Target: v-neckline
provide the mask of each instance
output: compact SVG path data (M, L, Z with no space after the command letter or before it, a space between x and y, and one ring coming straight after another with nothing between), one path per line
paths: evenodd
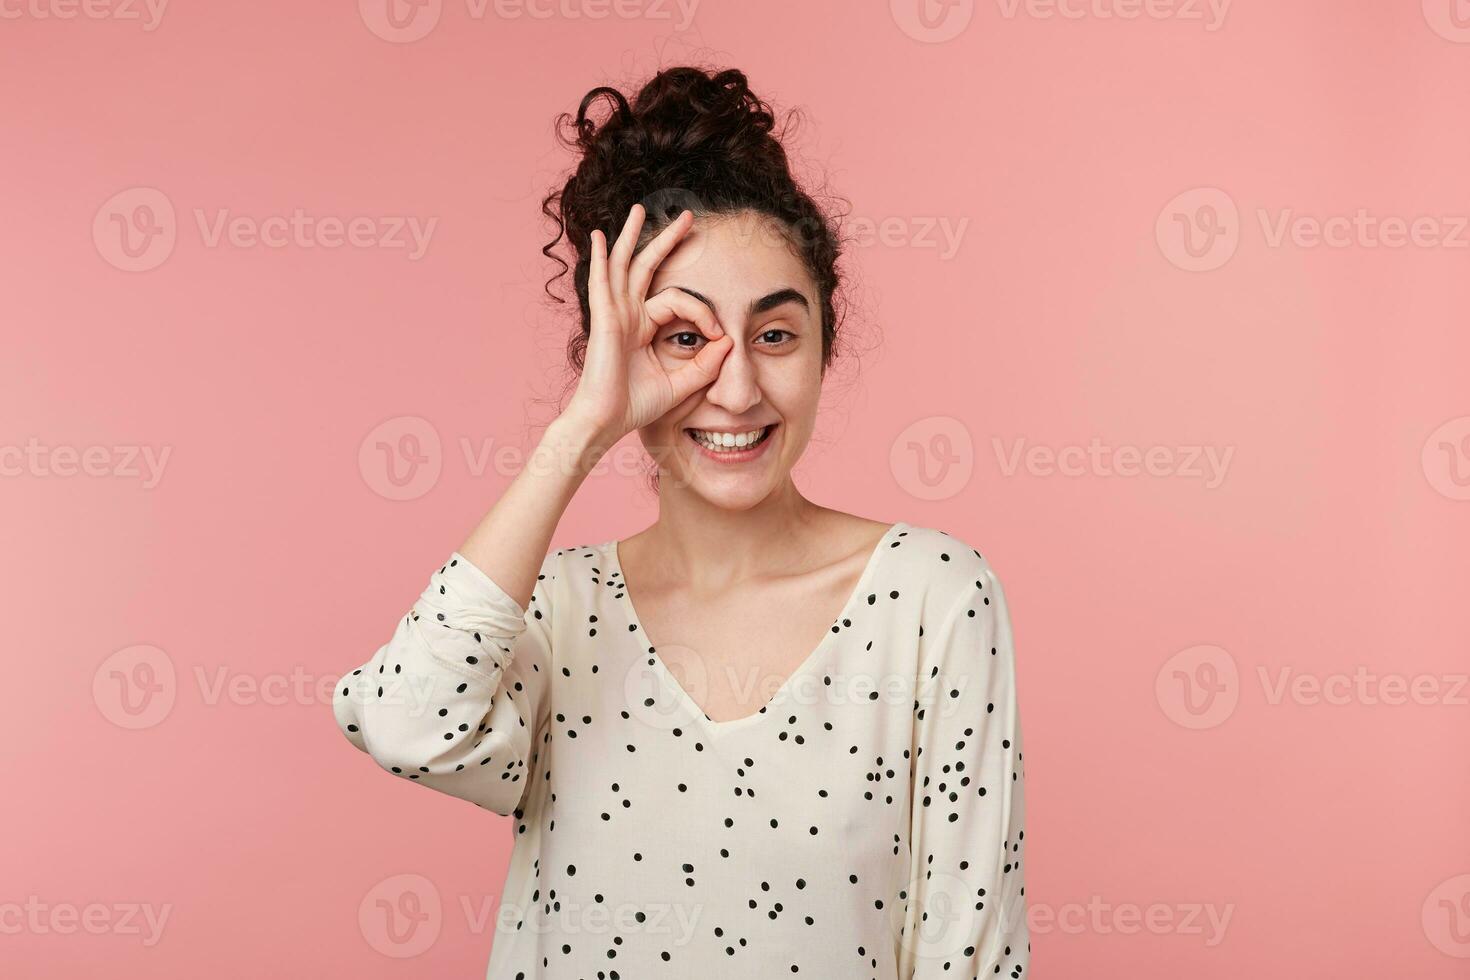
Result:
M721 721L713 720L687 691L672 671L657 654L657 645L644 629L623 573L617 538L605 542L598 548L608 559L610 573L605 578L617 577L620 581L614 596L629 621L630 631L642 639L644 653L650 665L695 717L712 732L722 732L749 724L769 714L768 709L783 699L792 685L816 663L838 633L838 624L851 619L853 612L868 589L883 554L890 549L909 527L904 521L897 521L890 525L873 548L858 579L832 624L817 643L799 662L761 707L747 715Z

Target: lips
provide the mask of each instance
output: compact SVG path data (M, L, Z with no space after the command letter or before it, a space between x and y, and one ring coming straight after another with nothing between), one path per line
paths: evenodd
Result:
M684 431L704 449L716 455L746 452L759 446L767 439L775 427L775 423L764 426L738 431L720 431L688 428Z

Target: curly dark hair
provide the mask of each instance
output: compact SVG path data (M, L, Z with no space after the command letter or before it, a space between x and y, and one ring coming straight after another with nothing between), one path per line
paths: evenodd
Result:
M558 302L566 302L551 288L570 268L580 309L580 326L568 343L568 358L577 373L582 370L590 327L588 292L591 231L601 228L610 243L615 241L632 205L643 202L647 214L640 238L640 248L686 208L699 217L751 211L773 218L780 233L809 271L819 291L824 374L833 356L843 311L838 292L842 278L837 266L842 244L835 228L839 217L827 215L793 177L782 141L795 113L788 113L780 131L770 105L751 92L745 73L731 68L713 72L685 65L662 70L644 84L630 103L618 89L599 85L584 96L574 119L568 112L557 117L557 135L565 145L581 154L575 170L562 187L543 198L542 212L556 224L557 235L541 249L562 268L546 282L545 291ZM588 116L591 109L601 101L611 103L611 112L600 125ZM564 236L576 262L571 266L555 249Z

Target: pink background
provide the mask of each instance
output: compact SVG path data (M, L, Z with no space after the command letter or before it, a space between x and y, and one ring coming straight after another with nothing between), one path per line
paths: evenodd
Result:
M1039 978L1464 977L1470 967L1470 799L1465 553L1470 520L1470 230L1470 5L1256 0L1213 11L1201 0L1072 0L1065 8L998 0L918 11L917 0L859 4L704 1L687 24L671 2L432 2L395 29L378 0L350 3L173 3L151 26L146 8L19 0L0 8L0 330L0 529L7 636L0 734L7 786L0 888L0 954L7 976L481 976L511 835L508 821L384 776L338 735L327 701L335 677L366 659L515 468L481 453L525 448L552 412L566 322L542 300L540 196L567 164L550 121L596 83L634 84L656 67L697 58L746 69L758 93L810 112L793 150L880 231L850 250L858 359L839 371L799 482L814 499L877 518L941 527L976 543L1003 576L1015 620L1027 752L1033 972ZM630 439L615 471L591 478L563 521L557 546L624 537L655 517ZM354 245L300 231L271 247L211 233L220 212L255 223L299 209L314 220L367 218ZM407 945L382 932L378 899L402 908L406 887L429 915ZM423 254L392 246L393 218L435 223ZM1326 245L1302 222L1368 216ZM422 457L395 485L378 442ZM1150 472L1120 474L1111 453L1155 451ZM170 455L151 479L141 451Z

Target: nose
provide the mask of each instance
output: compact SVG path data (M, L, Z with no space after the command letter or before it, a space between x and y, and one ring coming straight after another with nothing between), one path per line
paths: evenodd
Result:
M737 342L723 360L716 379L706 390L706 400L733 415L739 416L762 401L758 380L758 370L747 349Z

